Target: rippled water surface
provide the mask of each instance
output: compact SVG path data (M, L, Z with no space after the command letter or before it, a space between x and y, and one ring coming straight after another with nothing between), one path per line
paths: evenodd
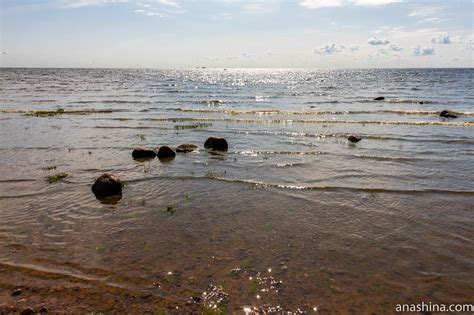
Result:
M316 313L392 313L396 303L428 301L441 303L470 302L474 294L473 238L474 168L474 103L473 69L330 70L201 69L181 70L84 69L0 69L0 253L0 268L8 277L0 281L0 306L20 307L45 301L60 310L142 312L146 310L175 312L206 311L232 313L281 311ZM106 171L116 174L126 182L122 199L114 205L98 202L89 189L96 178ZM132 160L131 151L136 147L175 146L191 142L201 147L198 152L177 155L174 160L163 163L156 159L143 162ZM205 151L202 144L211 135L226 137L230 151L220 154ZM66 299L73 299L66 289L77 286L84 290L84 298L66 306L56 303L48 292L53 288ZM34 292L23 304L10 297L9 290L20 284ZM110 290L110 296L132 295L140 298L116 302L94 296L94 290ZM70 176L50 185L46 177L63 172ZM439 118L440 111L452 111L458 118ZM363 137L356 145L346 139L353 133ZM385 101L373 101L376 96L385 96Z

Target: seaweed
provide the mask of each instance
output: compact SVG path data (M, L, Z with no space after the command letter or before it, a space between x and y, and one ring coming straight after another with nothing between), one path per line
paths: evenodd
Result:
M66 111L63 109L59 109L55 110L39 110L23 111L24 115L38 117L49 117L67 114L80 115L85 115L97 113L111 113L114 111L110 110L80 110Z
M183 125L176 125L175 124L174 129L178 130L191 129L206 128L212 126L212 124L206 123L195 123L197 124Z
M52 175L47 177L47 180L49 184L52 184L57 182L69 176L69 174L65 173L57 173L59 174Z

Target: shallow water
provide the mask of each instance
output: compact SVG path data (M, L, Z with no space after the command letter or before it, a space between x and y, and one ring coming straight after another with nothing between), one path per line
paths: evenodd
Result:
M0 268L23 267L57 276L48 286L56 286L66 276L85 281L92 287L105 284L158 297L179 310L217 308L230 313L243 312L244 307L271 310L341 313L393 312L397 303L428 301L442 303L469 302L474 295L473 259L474 143L473 71L469 69L341 70L285 70L211 69L180 70L0 69L0 149L3 158L0 164ZM123 197L117 204L102 204L89 191L94 179L104 172L116 173L126 182ZM192 142L202 147L199 152L178 155L170 162L131 160L131 150L135 147L175 146ZM231 144L226 154L210 154L201 146L209 135L224 136ZM212 286L221 286L226 295L224 299L202 294ZM45 177L66 171L69 176L56 184L48 184ZM437 116L445 108L457 113L457 119L444 119ZM352 133L363 137L363 141L351 145L346 138ZM99 311L98 306L85 303L83 310ZM386 101L372 101L375 96L386 96ZM200 299L189 305L190 297L199 295ZM5 298L6 305L15 302Z

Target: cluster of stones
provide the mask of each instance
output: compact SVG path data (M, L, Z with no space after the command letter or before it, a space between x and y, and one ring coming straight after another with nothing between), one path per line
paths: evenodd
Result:
M168 146L162 146L156 151L152 149L140 148L133 149L132 157L139 160L150 159L157 157L161 160L171 159L176 156L176 152L181 153L187 153L199 150L197 145L187 143L177 146L175 150ZM97 178L92 187L92 191L98 199L104 199L113 196L121 196L123 185L122 181L116 176L112 174L106 173ZM228 149L228 143L224 138L214 137L210 137L204 142L204 147L209 150L226 152Z

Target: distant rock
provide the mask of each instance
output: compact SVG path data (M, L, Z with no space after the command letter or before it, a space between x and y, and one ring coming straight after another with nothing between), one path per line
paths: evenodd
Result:
M446 110L443 110L440 114L439 116L443 118L456 118L458 117L454 114Z
M424 101L419 101L418 104L424 104Z
M218 151L227 151L228 149L228 145L227 141L223 138L215 137L210 137L205 141L204 146L206 149L210 149Z
M198 149L198 146L197 146L193 144L183 144L176 147L176 152L186 153L194 151Z
M16 289L12 291L11 296L17 296L21 295L22 291L21 289Z
M348 138L349 141L355 143L356 143L362 140L362 138L358 136L354 135L350 135Z
M46 306L42 306L39 311L41 314L48 313L48 308Z
M151 159L156 157L156 152L150 149L140 148L135 148L132 153L132 157L135 159Z
M157 153L157 157L161 159L164 158L171 158L176 156L176 155L175 151L168 146L161 146L158 151Z
M372 100L379 101L385 100L385 97L381 96L379 97L377 97Z
M97 198L104 197L121 194L123 185L120 179L114 175L106 173L97 178L95 182L92 187L92 191Z

